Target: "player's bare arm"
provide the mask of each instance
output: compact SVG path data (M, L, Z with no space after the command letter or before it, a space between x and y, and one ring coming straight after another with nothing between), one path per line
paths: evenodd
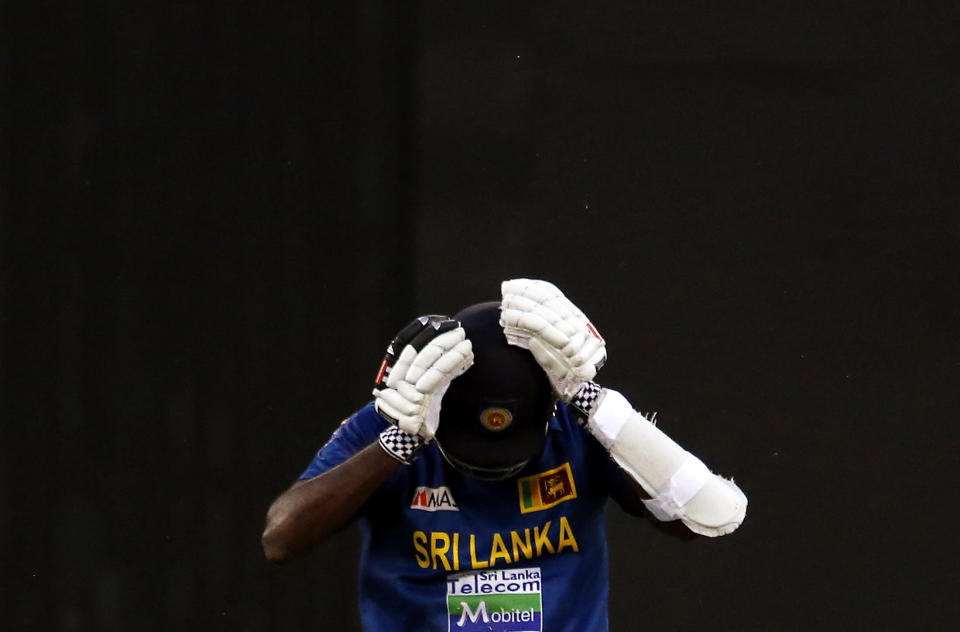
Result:
M269 560L278 563L304 556L355 516L369 496L403 464L408 466L436 431L439 413L439 403L451 380L466 371L473 361L471 345L460 323L445 316L430 315L417 318L400 331L390 344L376 377L373 393L377 412L392 425L380 434L379 439L337 466L318 476L296 483L276 500L268 510L266 527L262 536L263 551Z
M281 563L302 557L331 535L350 522L367 498L401 466L400 462L382 449L378 443L374 443L333 469L311 479L297 482L274 501L267 512L266 525L261 538L264 554L270 562Z

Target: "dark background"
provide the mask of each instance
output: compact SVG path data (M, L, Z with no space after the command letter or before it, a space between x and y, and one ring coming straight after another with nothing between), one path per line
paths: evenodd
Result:
M958 233L960 114L957 14L947 3L781 3L717 7L701 2L291 2L272 8L246 3L6 2L2 9L0 320L0 605L4 630L358 630L355 585L358 534L351 529L304 561L277 569L261 559L259 536L267 505L296 477L341 418L365 403L385 342L412 316L496 298L501 279L529 275L552 280L589 314L608 340L611 360L600 376L720 473L734 475L751 500L746 522L736 534L716 540L677 541L611 507L612 630L685 629L941 628L958 619L955 521L958 455Z

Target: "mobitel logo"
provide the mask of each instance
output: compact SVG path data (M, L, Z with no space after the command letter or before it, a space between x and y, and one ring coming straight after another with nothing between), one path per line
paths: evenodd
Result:
M448 632L542 632L541 571L539 567L530 567L488 571L470 574L451 575L447 577Z
M441 511L459 511L457 506L450 491L447 487L432 488L420 486L416 489L411 508L430 512Z

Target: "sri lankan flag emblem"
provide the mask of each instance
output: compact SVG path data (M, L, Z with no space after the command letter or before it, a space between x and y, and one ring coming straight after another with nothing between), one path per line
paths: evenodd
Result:
M562 502L576 498L577 494L569 462L556 468L537 474L519 479L518 486L520 507L521 513L528 513L543 510L554 506Z

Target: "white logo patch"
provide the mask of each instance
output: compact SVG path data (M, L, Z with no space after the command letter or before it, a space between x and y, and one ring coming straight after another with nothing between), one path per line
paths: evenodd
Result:
M447 577L448 632L542 632L542 588L540 567L529 567L458 574Z
M459 511L459 510L448 487L433 488L420 486L416 489L411 508L430 512L441 511Z

